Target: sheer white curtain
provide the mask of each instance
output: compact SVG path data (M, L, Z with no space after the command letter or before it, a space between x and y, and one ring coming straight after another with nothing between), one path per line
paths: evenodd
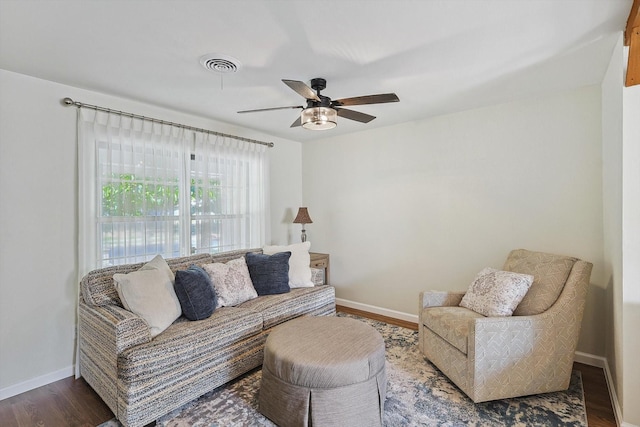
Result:
M79 265L85 273L93 268L147 260L150 253L166 256L177 256L188 248L188 237L180 229L180 213L187 209L188 198L184 194L185 182L187 178L184 151L188 143L183 129L146 120L81 108L79 112L79 142L78 146L79 182Z
M168 257L182 256L197 252L214 252L263 246L268 236L268 156L266 146L231 137L227 137L115 113L78 108L78 139L79 230L78 257L80 277L95 268L147 260L158 254Z
M268 171L267 150L265 146L228 137L196 132L193 150L192 163L192 232L195 237L193 243L197 252L220 252L237 249L261 247L265 242L269 222L268 207Z

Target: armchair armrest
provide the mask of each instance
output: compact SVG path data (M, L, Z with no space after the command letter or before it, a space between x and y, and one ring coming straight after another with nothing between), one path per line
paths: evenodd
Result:
M466 292L467 291L441 291L429 290L421 292L419 300L420 304L419 308L419 312L428 307L445 306L458 306Z
M565 307L566 311L554 310L531 316L485 317L474 319L474 325L469 329L468 346L468 358L476 366L470 367L475 373L476 399L483 401L501 398L505 395L535 394L539 392L563 390L568 387L573 364L575 347L580 324L570 313L574 313L575 307Z
M420 353L424 353L424 330L423 315L424 309L429 307L450 306L458 306L463 297L466 292L464 291L445 291L427 290L420 293L419 299L418 316L419 344Z
M547 355L543 360L549 360L553 366L565 365L564 370L570 370L572 366L575 348L578 340L592 265L583 261L577 261L557 301L545 312L535 315L527 316L491 317L475 319L475 326L470 330L469 345L484 352L488 351L495 353L501 346L501 352L515 358L529 357L532 361L537 356ZM508 345L499 343L504 340Z

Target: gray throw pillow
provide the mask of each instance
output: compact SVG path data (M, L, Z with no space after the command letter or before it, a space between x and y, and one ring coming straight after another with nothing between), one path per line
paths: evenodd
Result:
M212 315L216 307L217 298L208 273L200 267L192 264L188 269L176 271L174 288L182 309L182 312L186 318L193 321L206 319Z
M270 255L249 252L245 256L247 265L253 285L258 295L269 295L286 293L290 291L289 282L289 260L291 256L291 252L282 252Z

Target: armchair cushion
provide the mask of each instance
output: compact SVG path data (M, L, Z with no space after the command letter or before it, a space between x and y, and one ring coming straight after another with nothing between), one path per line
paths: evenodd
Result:
M422 316L422 321L424 326L430 329L450 344L466 355L469 348L467 348L469 328L473 324L472 319L484 317L480 314L463 307L451 306L443 306L441 307L430 307L423 309Z
M460 306L467 308L485 316L511 316L514 310L522 300L525 295L531 286L534 278L532 275L522 274L506 271L501 271L487 267L478 274L460 303Z
M561 292L577 258L519 249L511 252L506 261L503 268L505 270L534 276L533 284L513 313L515 315L533 315L542 313L554 304Z

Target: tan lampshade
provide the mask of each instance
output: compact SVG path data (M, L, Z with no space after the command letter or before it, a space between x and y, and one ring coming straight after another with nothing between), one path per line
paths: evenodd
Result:
M297 215L293 222L294 223L308 224L313 223L313 222L310 217L308 212L307 207L300 207L298 211Z

